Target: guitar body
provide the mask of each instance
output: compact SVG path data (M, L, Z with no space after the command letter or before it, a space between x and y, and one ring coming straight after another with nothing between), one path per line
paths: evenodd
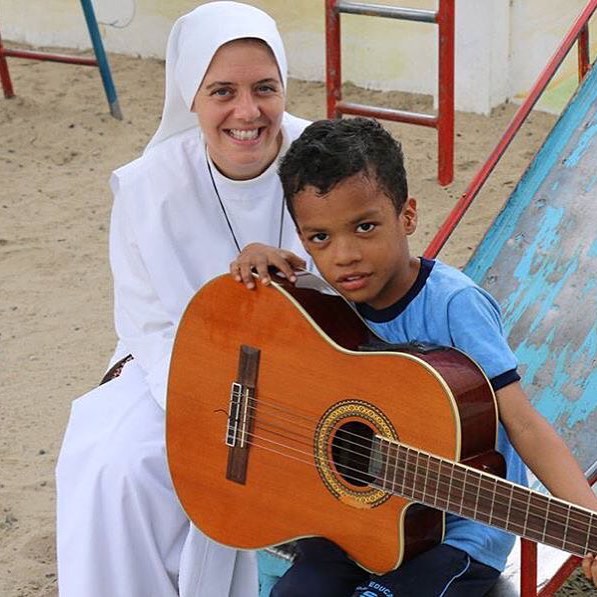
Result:
M442 540L444 514L371 486L374 475L361 448L379 434L438 456L487 470L494 466L497 414L494 396L485 376L469 358L455 349L397 351L389 346L364 351L361 347L371 341L372 333L344 299L299 286L306 280L308 287L315 277L308 274L296 286L283 282L249 291L229 276L220 276L202 288L191 301L179 325L170 370L167 413L167 455L174 486L187 515L207 536L225 545L250 549L261 548L308 536L324 536L342 547L359 565L378 573L395 568L404 560ZM240 450L227 444L232 383L238 381L241 346L259 350L254 396L250 402L246 444ZM241 477L230 478L234 465L242 469Z

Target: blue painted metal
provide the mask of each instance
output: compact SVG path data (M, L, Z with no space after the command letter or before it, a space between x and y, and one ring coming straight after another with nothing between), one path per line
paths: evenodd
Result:
M257 551L259 571L259 597L269 597L272 589L279 579L291 565L290 561L279 557L265 550Z
M112 78L109 63L104 49L95 14L91 0L81 0L81 5L84 13L87 26L100 72L105 92L109 105L112 116L118 119L122 120L122 113L119 104L115 87Z
M591 465L597 456L597 309L597 122L597 69L593 68L563 113L492 226L465 268L465 272L495 296L502 307L506 332L518 359L523 384L536 408L550 421L564 438L585 469Z

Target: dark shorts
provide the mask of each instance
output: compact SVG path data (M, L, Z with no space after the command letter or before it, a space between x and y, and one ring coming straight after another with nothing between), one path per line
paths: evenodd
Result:
M462 597L473 597L485 595L499 579L499 571L473 559L465 552L445 544L441 544L408 561L395 570L380 576L372 575L350 560L343 551L334 544L324 539L315 538L298 541L298 556L294 564L279 581L271 592L271 597Z

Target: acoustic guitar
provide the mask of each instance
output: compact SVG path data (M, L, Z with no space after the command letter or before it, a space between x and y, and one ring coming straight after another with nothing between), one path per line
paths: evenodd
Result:
M457 349L419 345L390 345L377 338L348 303L312 274L302 273L295 286L283 280L250 291L226 274L205 285L190 302L177 330L169 377L167 411L167 454L174 487L189 518L212 539L225 545L249 549L263 548L307 536L325 536L340 546L357 562L372 572L383 573L443 539L444 512L451 512L578 555L597 551L597 514L503 480L503 460L495 448L498 419L494 393L481 369Z

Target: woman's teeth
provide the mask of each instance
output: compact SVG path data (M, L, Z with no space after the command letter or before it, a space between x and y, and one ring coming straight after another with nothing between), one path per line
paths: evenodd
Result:
M229 132L232 137L238 140L245 141L249 140L253 140L257 138L259 134L259 129L246 130L230 129Z

